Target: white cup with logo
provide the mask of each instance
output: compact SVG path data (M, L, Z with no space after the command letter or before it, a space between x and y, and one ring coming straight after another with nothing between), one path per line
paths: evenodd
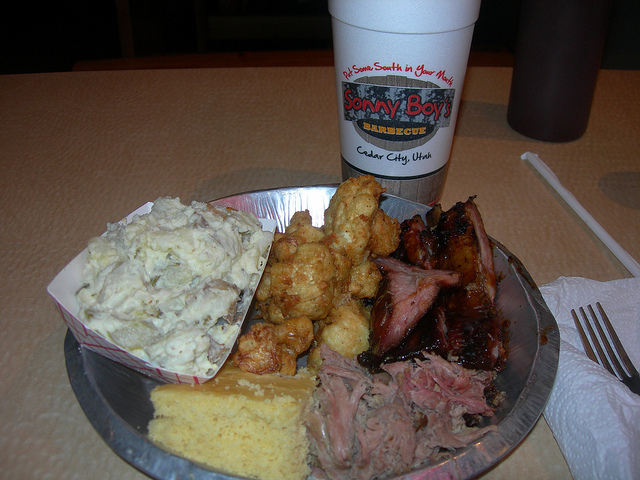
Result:
M364 174L372 174L391 193L420 203L433 204L440 200L445 180L475 22L479 16L480 0L329 0L329 10L332 17L335 68L336 72L343 179Z

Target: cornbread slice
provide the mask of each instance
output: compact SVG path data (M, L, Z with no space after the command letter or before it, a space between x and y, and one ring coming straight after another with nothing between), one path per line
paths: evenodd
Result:
M174 453L217 470L264 480L303 480L311 474L308 464L309 443L303 421L303 417L310 407L316 383L314 377L302 370L294 378L275 375L257 375L244 372L234 366L226 366L209 382L197 386L165 384L155 388L150 394L155 410L154 418L149 425L149 438L162 447Z

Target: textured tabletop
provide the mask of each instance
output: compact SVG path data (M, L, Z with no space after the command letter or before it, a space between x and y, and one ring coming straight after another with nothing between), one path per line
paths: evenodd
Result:
M284 68L199 69L56 73L0 77L0 243L2 250L0 302L2 377L0 386L0 461L5 478L44 479L147 479L114 454L91 427L72 392L65 369L63 343L66 328L46 288L58 271L86 246L87 239L104 232L106 222L118 220L145 202L167 195L180 197L183 201L212 199L243 191L284 186L332 183L341 181L334 74L332 67ZM444 207L475 194L489 234L520 258L539 286L562 276L582 276L602 281L629 276L520 158L525 151L537 153L591 214L634 257L640 260L640 157L640 72L601 71L588 132L582 139L564 145L532 141L510 129L506 121L511 69L473 67L468 71L443 201ZM567 466L543 418L523 443L484 478L519 478L524 470L530 478L571 478Z

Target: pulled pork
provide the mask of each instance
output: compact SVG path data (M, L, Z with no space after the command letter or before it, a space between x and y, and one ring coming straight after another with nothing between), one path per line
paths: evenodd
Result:
M316 405L306 421L312 448L314 475L319 478L340 479L376 479L408 472L457 448L463 447L477 440L488 432L497 430L496 426L468 427L466 420L471 417L492 416L494 411L487 403L484 394L485 388L491 385L495 373L470 370L435 355L425 354L423 359L381 365L384 372L373 374L355 362L324 347L321 351L323 363L318 375L322 383L316 392Z

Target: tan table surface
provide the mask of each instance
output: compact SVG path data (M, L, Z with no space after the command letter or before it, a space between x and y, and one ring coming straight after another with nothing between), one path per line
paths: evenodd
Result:
M333 67L202 69L59 73L0 77L0 244L2 249L0 305L2 376L0 382L0 461L3 478L138 479L147 478L115 455L90 426L73 394L64 368L63 343L66 328L45 288L59 270L84 248L89 237L102 233L106 222L117 220L144 203L163 195L179 196L183 201L211 199L245 190L341 181ZM640 159L640 71L601 71L588 132L581 140L561 145L532 141L512 131L505 122L511 69L472 67L468 72L443 202L444 207L475 194L488 231L521 259L540 286L561 276L582 276L603 281L627 276L519 157L525 151L537 152L581 202L626 250L640 259ZM568 468L544 418L517 449L484 477L489 479L532 478L571 478Z

